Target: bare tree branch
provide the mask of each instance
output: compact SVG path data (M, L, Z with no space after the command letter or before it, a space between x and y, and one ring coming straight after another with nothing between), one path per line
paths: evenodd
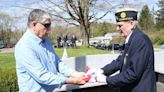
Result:
M29 10L36 9L31 7L19 5L11 5L11 7L17 7L27 9L31 9Z

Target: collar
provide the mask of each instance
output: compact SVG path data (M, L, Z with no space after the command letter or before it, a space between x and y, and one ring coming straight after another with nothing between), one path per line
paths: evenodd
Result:
M41 44L43 40L33 33L32 34L32 29L27 29L27 31L26 31L28 35L30 35L32 39L33 39L39 44Z
M132 35L133 31L134 30L131 30L125 41L125 44L128 43L129 40L131 35Z

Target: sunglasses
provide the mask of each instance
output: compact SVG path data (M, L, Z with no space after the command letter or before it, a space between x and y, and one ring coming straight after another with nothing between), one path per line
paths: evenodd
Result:
M39 23L41 24L46 28L50 28L51 24L52 23Z
M120 28L124 25L116 25Z

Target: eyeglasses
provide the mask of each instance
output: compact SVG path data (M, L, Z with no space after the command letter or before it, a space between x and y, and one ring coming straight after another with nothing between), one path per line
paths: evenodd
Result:
M52 23L42 23L38 22L41 24L46 28L50 28L51 24Z
M124 25L116 25L120 28Z

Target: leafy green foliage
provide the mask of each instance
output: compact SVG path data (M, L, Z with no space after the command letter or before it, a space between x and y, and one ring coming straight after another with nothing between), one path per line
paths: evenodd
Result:
M147 33L149 36L151 40L154 45L160 45L164 44L164 35L163 37L164 33L164 28L158 31L149 32Z
M116 31L116 27L115 24L109 23L103 22L105 23L92 24L91 27L91 34L93 37L100 36L104 36L106 33L111 32L115 32Z
M140 26L142 30L147 31L151 31L153 29L154 25L153 19L151 14L147 5L145 5L142 9L139 20L138 23L139 21L139 26Z
M159 5L159 10L157 12L156 25L157 28L159 29L164 28L164 0L159 0L158 7Z
M11 32L12 23L12 19L9 15L4 13L0 13L0 41L1 41L5 44L6 44L10 43L12 31Z
M101 30L100 31L101 35L103 35L103 36L107 33L109 29L106 23L104 22L101 26Z

